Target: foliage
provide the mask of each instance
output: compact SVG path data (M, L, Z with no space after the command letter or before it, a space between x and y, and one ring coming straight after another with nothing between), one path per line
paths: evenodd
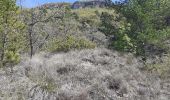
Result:
M108 36L114 36L114 39L112 41L111 47L112 46L116 49L120 51L133 51L134 47L134 46L131 39L128 35L129 34L127 34L130 29L130 25L131 24L127 23L126 18L122 17L124 16L112 14L105 12L103 12L100 17L101 21L100 28L99 26L99 30L106 34Z
M74 12L77 16L78 21L84 24L89 24L90 26L97 27L99 26L101 19L100 21L100 17L102 13L102 12L106 12L112 14L116 14L114 10L110 10L105 8L86 8L82 9L76 9L71 11Z
M145 1L137 0L130 0L124 4L121 3L121 8L116 9L122 13L127 19L127 23L130 23L130 30L125 32L129 35L128 36L132 41L133 47L136 51L136 54L142 55L146 55L145 54L144 46L148 44L152 44L156 45L159 44L161 45L162 40L168 36L169 32L164 31L169 29L167 27L167 26L165 22L165 16L168 16L165 14L165 10L167 14L168 12L164 9L168 9L169 8L168 5L170 2L167 0L143 0ZM166 33L166 37L165 35ZM134 48L135 47L137 48Z
M59 38L55 39L57 38L51 40L46 46L45 48L49 51L52 52L60 51L64 51L66 52L70 50L79 49L83 49L87 48L92 49L90 48L95 48L95 44L90 41L89 41L86 39L81 38L77 38L73 36L66 36L66 38Z
M27 27L26 26L26 31L25 31L27 39L26 38L27 45L28 45L26 49L29 49L30 58L32 58L33 55L40 50L45 43L48 39L50 36L55 34L55 30L56 26L55 25L60 26L62 26L62 24L57 22L62 20L65 14L65 11L69 10L61 7L62 8L50 9L50 6L54 6L56 5L48 4L50 5L46 5L34 8L28 9L24 9L22 12L21 17L24 22L25 23ZM58 31L57 29L57 31L56 34ZM53 27L55 26L55 28Z
M12 64L17 64L19 61L19 53L22 49L24 46L24 38L25 38L23 33L22 32L24 29L25 25L20 21L19 20L19 14L20 12L17 6L16 5L15 0L2 0L0 3L0 48L1 54L0 52L1 60L1 61L4 67L7 63L14 65Z
M57 87L55 83L55 81L51 80L46 80L45 82L41 82L38 84L42 87L41 88L51 93L52 92L54 92Z
M125 35L123 36L118 35L120 36L118 40L114 41L113 40L113 44L114 48L120 51L130 51L128 52L133 51L134 51L135 48L131 41L131 37L130 39L127 34L123 34Z
M17 64L20 62L20 54L16 52L12 51L6 51L5 54L6 55L4 61L4 63Z

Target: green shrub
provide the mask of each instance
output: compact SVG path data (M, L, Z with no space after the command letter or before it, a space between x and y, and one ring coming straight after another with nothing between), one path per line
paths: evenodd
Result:
M3 63L4 62L0 61L0 68L3 68Z
M147 40L151 43L157 45L157 44L161 46L163 42L169 39L170 37L170 28L168 27L166 28L161 30L155 31L155 33L149 36L151 37Z
M119 38L115 41L113 41L113 45L116 50L123 51L127 51L131 52L135 51L135 47L131 40L131 39L127 34L123 34L123 36L119 36Z
M3 61L0 61L0 68L10 67L11 71L12 74L13 72L13 66L19 63L20 61L20 54L14 51L12 51L6 50L5 52Z
M6 50L5 55L4 63L8 63L14 65L19 63L20 61L20 57L19 53L17 53L13 51L7 51Z
M95 48L95 44L92 42L83 38L77 38L73 36L66 36L66 38L59 39L59 38L54 39L47 43L46 48L47 51L51 52L62 51L66 52L70 50L79 49L83 49L87 48L90 49Z
M127 22L131 24L131 28L127 33L130 38L133 39L133 44L135 45L136 49L136 54L139 55L146 56L145 53L146 50L145 50L144 46L146 46L149 44L151 44L160 47L163 45L162 42L168 38L169 38L169 32L167 32L169 27L167 27L166 21L165 19L168 13L169 3L170 3L168 0L163 2L162 1L150 0L145 0L141 2L141 0L130 0L125 6L121 6L121 8L118 8L118 10L127 19ZM155 4L158 4L159 2L159 10L157 5L156 7ZM164 47L163 48L164 50Z
M78 19L78 21L82 23L86 23L90 25L90 26L97 27L99 26L101 20L100 19L101 14L104 12L106 12L113 15L116 15L115 11L113 9L111 10L104 8L83 8L85 9L80 9L72 10L72 12L73 12L77 15Z
M106 36L110 36L114 35L114 38L116 38L110 41L112 42L110 46L117 50L122 51L135 51L135 47L132 41L131 37L129 37L128 32L130 29L131 24L127 23L126 18L122 17L124 16L118 15L120 16L106 12L103 12L100 17L101 21L101 23L99 29L101 32L105 33Z
M54 81L55 80L48 79L46 80L41 82L40 80L39 84L41 87L43 89L51 93L52 92L54 92L57 87L57 86Z

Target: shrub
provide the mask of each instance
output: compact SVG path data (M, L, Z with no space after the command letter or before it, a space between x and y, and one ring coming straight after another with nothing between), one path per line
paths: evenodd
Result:
M5 62L7 63L16 64L20 62L20 57L19 53L17 53L13 51L6 51L5 54Z
M157 72L159 76L160 74L160 77L165 78L169 75L170 71L170 56L167 57L167 58L163 60L164 61L160 63L156 62L155 64L147 64L146 67L147 70L153 72Z
M168 28L165 22L166 22L164 19L166 15L165 13L169 13L164 11L165 9L169 8L168 4L170 3L169 1L162 2L162 1L149 0L145 0L141 2L140 0L130 0L130 2L126 2L125 5L121 6L121 8L117 10L124 15L122 16L125 16L127 20L127 22L131 24L131 28L128 32L128 36L132 39L133 39L133 44L135 45L136 49L136 54L139 55L146 56L145 53L146 50L143 48L148 44L152 44L157 46L160 47L162 46L162 41L163 39L167 39L169 36L169 32L164 31L168 29L165 28ZM156 7L155 4L158 4L159 2L159 10L157 5Z
M86 23L90 25L90 26L97 27L99 26L101 20L100 19L101 14L104 12L106 12L113 15L116 15L115 11L112 9L112 10L104 8L83 8L85 9L80 9L72 10L72 12L73 12L77 15L78 19L78 21L82 23Z
M1 60L0 62L0 68L4 67L3 66L3 62Z
M167 28L160 30L156 31L154 35L153 33L150 37L153 37L148 39L149 41L151 43L159 46L163 46L163 44L162 43L170 38L170 29L168 26ZM150 39L151 40L149 40L149 39Z
M59 38L54 39L47 43L46 48L47 51L53 52L58 51L62 51L66 52L70 50L78 49L80 49L78 50L87 48L90 49L95 48L95 44L92 42L86 39L82 38L77 38L73 36L66 36L66 38L59 39Z
M100 20L101 18L101 23L99 29L101 32L105 33L105 35L109 37L114 35L114 39L111 40L112 44L111 42L111 47L112 47L117 50L122 51L134 51L135 49L134 45L132 41L131 36L130 38L128 32L130 29L131 24L127 23L126 18L122 17L124 16L118 15L120 16L113 14L111 14L107 12L103 12L101 15Z
M113 44L114 48L120 51L132 51L130 52L135 51L135 49L134 45L131 40L131 39L127 34L123 34L123 36L119 36L117 40L112 42L114 43Z
M12 51L6 50L5 52L5 56L3 57L5 57L3 61L0 62L0 67L10 67L11 69L11 74L13 71L13 66L19 63L20 61L20 54L14 51Z

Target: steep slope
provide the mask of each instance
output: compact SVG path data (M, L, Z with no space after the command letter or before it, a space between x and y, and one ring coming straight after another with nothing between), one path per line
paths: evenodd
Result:
M6 74L5 71L0 71L0 99L3 100L169 100L170 98L169 92L168 92L168 83L162 86L161 81L158 77L148 74L140 70L144 65L131 54L123 54L105 49L95 49L93 50L72 51L67 53L49 54L42 53L34 56L32 60L24 56L22 61L19 65L15 66L13 74ZM161 87L167 89L167 91L163 91Z

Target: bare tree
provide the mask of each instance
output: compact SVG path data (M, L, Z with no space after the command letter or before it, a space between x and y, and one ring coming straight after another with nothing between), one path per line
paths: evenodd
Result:
M50 37L50 34L44 31L46 30L43 28L36 29L36 26L44 25L53 20L63 19L62 18L62 14L63 16L62 10L59 9L61 8L57 8L53 10L51 10L47 9L42 6L40 6L38 7L24 10L22 15L23 17L23 19L27 27L27 34L28 32L27 36L28 46L27 46L30 50L30 55L31 59L32 57L38 48L41 48L44 44L46 40ZM46 34L43 39L41 37L41 42L39 43L37 43L40 38L39 34L42 32L45 32Z

